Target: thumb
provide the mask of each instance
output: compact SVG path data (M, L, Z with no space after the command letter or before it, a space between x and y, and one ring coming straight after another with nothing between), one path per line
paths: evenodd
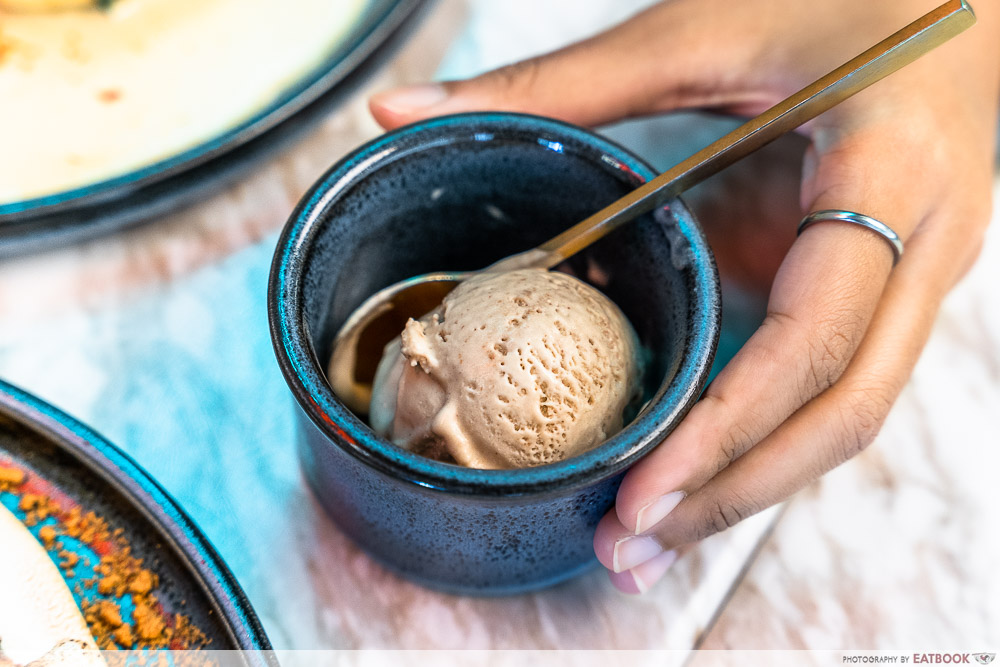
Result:
M492 71L470 79L408 86L377 93L368 102L375 120L387 129L433 116L475 110L515 111L544 115L591 127L630 117L652 114L682 108L707 107L732 110L765 109L771 97L754 89L753 66L766 40L760 31L746 29L755 16L736 3L736 9L723 0L660 3L606 32L562 49ZM715 4L728 7L720 14Z

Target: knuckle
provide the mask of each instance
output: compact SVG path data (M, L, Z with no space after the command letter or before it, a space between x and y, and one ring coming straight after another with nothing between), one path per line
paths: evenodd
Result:
M928 217L907 242L918 241L938 247L934 267L939 279L930 287L939 300L971 269L978 259L984 247L986 232L992 217L992 198L987 194L983 195L977 194L981 188L975 188L976 193L970 193L961 203L943 206L945 210Z
M739 521L738 515L723 503L715 501L709 507L703 519L701 529L698 535L699 540L728 529L734 525Z
M835 465L852 458L866 448L875 438L879 432L891 407L891 394L887 389L880 387L867 387L854 390L850 393L841 410L840 416L842 421L841 436L838 440Z
M840 378L846 369L866 329L868 319L852 305L854 295L846 294L839 298L843 305L823 312L808 324L788 314L775 311L769 312L765 321L774 326L780 326L790 334L781 339L801 340L806 351L804 368L798 374L798 398L803 404L831 386Z
M863 330L862 324L854 311L849 309L826 314L817 321L817 336L806 338L809 351L809 361L808 370L812 391L817 393L831 386L843 373L860 339L860 335Z
M737 459L748 449L759 440L759 436L746 425L736 420L727 431L719 445L716 475L731 464Z
M540 57L534 57L504 66L492 71L489 75L491 85L505 94L512 97L517 97L528 93L534 86L539 76L542 64Z
M705 462L714 462L713 476L726 468L760 440L763 435L760 428L761 416L753 413L736 413L723 394L714 393L711 386L702 400L714 404L713 408L726 424L725 428L718 438L710 438L703 440L706 449L703 453Z
M731 528L754 513L754 504L747 498L737 494L731 497L722 497L711 501L705 511L698 534L697 539L700 540Z

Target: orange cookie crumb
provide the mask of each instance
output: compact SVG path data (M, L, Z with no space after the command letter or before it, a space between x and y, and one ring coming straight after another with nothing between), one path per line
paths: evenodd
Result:
M21 469L0 466L0 490L7 488L14 488L23 484L26 478L26 474Z
M73 580L81 561L89 568L91 559L69 550L61 540L65 536L89 545L101 554L99 562L93 567L93 577L68 582L79 598L85 598L84 591L96 591L103 599L82 601L81 610L91 632L101 650L151 650L160 649L189 650L205 649L211 643L210 639L184 615L166 613L156 595L160 580L157 574L144 566L143 559L135 557L121 528L113 528L96 513L76 507L66 510L46 495L25 489L19 492L29 475L20 469L3 466L0 470L0 492L12 492L17 499L17 509L24 513L24 523L30 527L41 525L37 532L39 540L57 563L67 580ZM1 658L0 667L6 667Z

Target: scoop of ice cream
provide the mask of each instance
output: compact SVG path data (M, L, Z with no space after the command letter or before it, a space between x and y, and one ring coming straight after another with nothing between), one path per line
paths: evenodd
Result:
M516 468L556 462L591 449L622 429L624 409L638 395L639 379L637 336L622 312L599 291L568 275L535 268L477 275L458 285L435 311L418 320L410 319L399 339L388 345L376 375L369 417L374 430L400 446L431 457L475 468Z

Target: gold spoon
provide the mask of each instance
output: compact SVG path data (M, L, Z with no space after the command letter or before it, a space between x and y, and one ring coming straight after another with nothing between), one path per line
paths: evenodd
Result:
M951 0L809 85L647 183L536 248L507 257L481 270L485 273L523 268L551 268L630 220L659 207L667 201L784 134L792 130L942 44L975 23L975 14L966 0ZM420 317L440 304L445 295L459 282L478 272L439 272L413 277L386 287L364 301L345 322L334 341L328 376L335 393L353 412L367 414L375 371L385 345L398 335L409 317Z

